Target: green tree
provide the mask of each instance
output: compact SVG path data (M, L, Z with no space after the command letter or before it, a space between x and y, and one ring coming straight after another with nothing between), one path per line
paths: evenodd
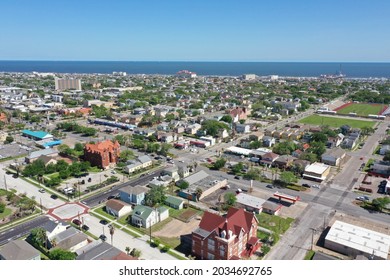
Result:
M203 190L202 189L198 187L197 189L196 187L195 194L198 201L199 201L199 200L203 193Z
M237 198L235 194L231 192L229 192L224 195L224 202L223 209L226 210L231 207L235 205L236 204Z
M289 171L284 171L283 173L282 171L279 177L279 181L280 181L285 185L289 185L289 184L298 182L298 180L294 173Z
M311 162L312 163L318 161L318 156L316 154L309 152L305 152L301 154L299 158L303 160L307 160Z
M371 204L376 210L381 212L383 209L387 207L387 206L390 202L390 197L380 197L372 200Z
M172 147L172 145L167 143L162 143L160 147L160 150L158 152L160 155L167 156L169 151Z
M219 158L213 165L213 169L218 170L224 167L226 163L226 159L222 158Z
M183 180L182 180L178 183L178 187L182 190L187 189L189 187L189 183L187 181Z
M229 126L225 123L220 122L215 120L207 120L202 123L202 130L206 130L209 135L213 136L213 137L217 135L220 129L223 129L230 130Z
M390 161L390 151L386 152L383 158L383 161Z
M309 147L308 152L316 154L319 159L321 156L326 150L325 144L322 142L317 142L315 141L310 143L310 149Z
M365 126L366 127L362 127L361 130L361 134L364 136L370 135L375 132L375 129L371 127Z
M242 170L244 166L242 162L240 162L236 164L232 167L232 171L235 175L241 173Z
M257 168L250 168L250 169L247 173L243 175L244 178L250 180L259 180L260 178L260 170Z
M0 202L0 213L4 213L6 206L6 204L2 202Z
M76 254L72 252L60 248L56 248L52 250L51 250L49 254L49 258L52 260L75 260L76 258Z
M145 195L145 204L148 206L154 207L155 205L164 203L166 199L165 191L164 187L160 186L154 186L156 187L152 187Z
M311 135L311 142L316 141L314 142L319 142L326 143L328 139L327 135L321 132L316 132Z
M123 152L122 150L119 156L120 161L122 162L126 162L131 159L134 159L135 155L134 157L134 152L130 150L124 150Z
M281 155L289 155L294 151L297 149L297 145L294 142L290 141L284 141L286 142L281 142L276 144L273 148L273 152L278 154Z
M15 139L11 136L10 135L6 136L6 138L4 142L4 144L8 144L13 142L14 140Z
M84 149L84 145L81 143L77 142L74 147L74 151L75 150L79 152L83 151Z
M45 247L47 250L47 236L46 231L45 229L41 227L37 227L37 228L32 229L30 234L30 238L33 244L43 247Z
M225 115L219 120L230 124L233 122L233 118L229 115Z

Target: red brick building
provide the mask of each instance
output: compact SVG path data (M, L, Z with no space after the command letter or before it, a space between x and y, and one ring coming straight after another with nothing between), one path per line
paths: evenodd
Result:
M90 162L92 166L97 166L101 168L105 169L111 165L115 165L118 162L120 153L120 145L117 141L113 142L109 140L107 140L94 144L86 144L84 148L84 159Z
M260 241L257 237L257 231L258 221L256 217L253 213L244 211L244 209L230 208L226 216L221 216L209 212L205 212L200 223L198 228L192 232L192 254L200 259L217 260L226 260L246 258L252 255L261 245Z

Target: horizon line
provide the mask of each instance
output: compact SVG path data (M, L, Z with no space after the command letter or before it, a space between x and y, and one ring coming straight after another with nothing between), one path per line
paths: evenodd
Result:
M345 64L352 63L390 63L390 61L259 61L254 61L232 60L65 60L57 59L53 60L45 59L0 59L0 61L15 62L142 62L175 63L179 62L182 63L347 63Z

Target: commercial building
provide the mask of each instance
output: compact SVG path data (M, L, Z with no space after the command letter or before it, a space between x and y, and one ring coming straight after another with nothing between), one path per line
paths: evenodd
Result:
M92 166L97 166L100 168L105 169L117 163L119 159L120 151L120 145L118 141L113 142L109 140L104 140L106 141L99 142L95 144L90 143L85 145L84 150L84 159L90 162Z
M369 259L387 260L390 247L390 236L365 228L343 222L337 220L332 226L325 238L325 247L329 249L354 258L361 255Z
M330 166L322 163L314 162L316 163L306 166L303 176L306 179L312 180L320 182L324 181L326 179L330 172Z
M262 245L257 237L257 231L258 221L256 217L253 213L247 212L243 209L238 209L231 207L225 217L213 213L205 212L204 214L198 228L192 232L192 254L200 259L217 260L235 260L250 256Z
M81 90L81 81L80 79L68 78L57 78L56 76L55 81L55 90L58 91L71 89L74 90Z

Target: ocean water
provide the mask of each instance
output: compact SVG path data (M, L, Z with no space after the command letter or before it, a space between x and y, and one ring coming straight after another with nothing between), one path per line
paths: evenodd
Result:
M212 75L225 76L239 76L243 74L255 74L260 76L271 75L302 77L317 77L323 74L336 74L340 71L348 78L390 78L390 63L353 63L293 62L144 62L122 61L0 61L0 72L32 72L77 73L96 73L109 74L115 71L122 71L131 74L154 74L171 75L181 70L188 70L196 73L201 76L208 76Z

